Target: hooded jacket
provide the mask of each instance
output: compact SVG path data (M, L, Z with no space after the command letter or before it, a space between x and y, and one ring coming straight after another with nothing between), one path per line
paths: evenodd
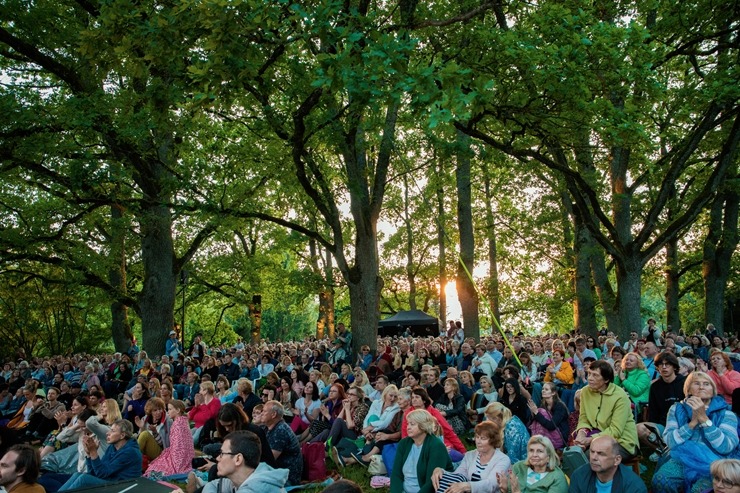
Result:
M203 489L203 493L230 493L235 491L235 493L283 493L286 491L284 487L287 481L289 472L287 469L276 469L264 463L260 463L251 475L235 490L232 482L226 478L217 479L206 484Z
M593 391L589 386L583 388L581 395L580 414L577 429L599 429L598 433L591 435L595 437L605 435L613 437L625 449L630 453L634 454L638 445L638 440L636 426L630 400L627 394L624 390L613 383L609 383L606 389L602 392Z

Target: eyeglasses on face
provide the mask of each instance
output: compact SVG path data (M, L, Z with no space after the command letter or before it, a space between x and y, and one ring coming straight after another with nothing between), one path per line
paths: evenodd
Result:
M732 488L738 486L740 486L740 483L735 483L715 475L712 476L712 481L718 486L728 488Z
M218 455L217 458L219 458L224 455L229 455L234 456L240 454L238 453L221 451Z

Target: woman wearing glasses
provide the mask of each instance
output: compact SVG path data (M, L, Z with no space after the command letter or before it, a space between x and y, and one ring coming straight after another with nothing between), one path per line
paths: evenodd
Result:
M355 364L356 367L360 367L363 371L367 371L371 364L372 364L373 360L372 354L370 352L370 347L364 344L358 354L357 360Z
M711 462L729 457L738 448L737 417L722 397L717 395L716 385L710 376L703 372L695 371L686 378L684 389L687 398L675 404L670 408L665 431L663 436L670 450L671 459L662 465L653 475L652 488L653 493L676 493L683 490L685 484L693 484L698 491L708 487L710 482L709 466Z
M708 493L740 493L740 460L734 459L723 459L713 463L710 469L712 481L712 488Z
M346 394L346 398L342 401L341 408L330 429L325 430L315 437L311 442L323 442L329 445L338 444L344 437L355 441L361 434L364 420L368 413L368 405L364 402L365 394L361 387L351 386Z

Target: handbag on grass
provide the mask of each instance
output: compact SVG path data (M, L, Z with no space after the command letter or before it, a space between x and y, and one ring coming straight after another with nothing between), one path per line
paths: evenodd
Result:
M387 475L388 472L383 462L382 455L378 454L371 456L370 463L368 467L368 473L372 475Z

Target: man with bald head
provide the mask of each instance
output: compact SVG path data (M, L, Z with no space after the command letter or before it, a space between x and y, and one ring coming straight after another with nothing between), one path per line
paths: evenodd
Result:
M612 436L602 435L591 440L589 452L589 463L582 466L573 473L570 483L569 493L619 493L623 492L638 493L647 493L647 489L641 478L628 467L621 464L622 460L618 443Z

